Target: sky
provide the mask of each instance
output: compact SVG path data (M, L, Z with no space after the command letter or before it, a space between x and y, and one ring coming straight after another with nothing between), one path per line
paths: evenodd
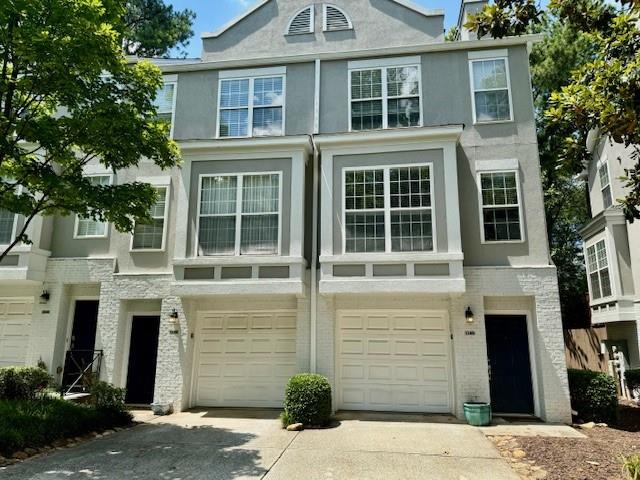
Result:
M254 4L255 0L166 0L178 10L191 9L197 14L193 29L195 34L187 48L188 57L200 57L201 47L200 35L204 32L213 32ZM445 27L448 28L457 21L460 0L412 0L417 4L429 9L445 9Z

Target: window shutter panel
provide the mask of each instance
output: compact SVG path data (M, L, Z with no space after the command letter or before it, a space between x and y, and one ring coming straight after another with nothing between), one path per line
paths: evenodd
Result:
M300 12L293 18L291 22L287 33L291 35L298 34L313 33L313 19L312 10L313 6L309 6Z

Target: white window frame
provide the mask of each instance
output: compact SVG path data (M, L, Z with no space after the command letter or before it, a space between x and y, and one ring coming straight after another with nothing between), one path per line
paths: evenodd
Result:
M197 217L195 237L195 247L194 251L196 256L208 258L217 257L240 257L263 256L282 256L283 211L283 171L260 171L258 172L237 172L204 174L200 174L198 180ZM243 179L247 176L262 176L264 175L278 175L279 200L278 209L278 239L277 252L274 254L249 254L241 255L241 238L242 216L251 214L243 214L242 210L243 192ZM201 214L201 206L203 179L212 177L237 177L236 193L236 205L235 216L236 220L235 229L235 246L233 254L225 254L205 255L200 253L199 238ZM263 213L253 215L264 215Z
M288 23L285 30L285 36L293 36L310 34L315 32L315 4L311 4L298 10L291 18ZM290 32L291 27L295 19L304 11L311 9L310 16L310 25L309 31L305 32Z
M611 180L611 174L608 161L606 157L597 163L596 170L597 177L600 184L600 190L602 201L603 211L613 206L614 202L612 185ZM608 180L608 185L602 185L600 171L603 167L606 171ZM609 188L609 192L611 199L611 205L605 205L604 189L608 187Z
M358 132L371 131L375 131L400 128L418 128L423 126L424 119L423 104L423 83L421 63L420 57L415 57L405 58L401 58L378 60L369 60L349 62L348 71L348 123L350 132L354 131ZM418 125L403 127L388 127L388 101L394 99L408 98L403 96L388 97L388 90L387 69L394 68L404 68L406 67L417 67L419 83L418 87L420 119ZM373 101L376 100L382 100L382 126L380 129L360 130L353 130L352 123L352 106L353 102L364 101ZM352 96L352 73L359 71L376 70L378 69L382 70L382 96L374 98L353 100Z
M614 280L614 267L612 260L610 246L606 235L603 233L596 236L584 244L584 250L583 252L587 275L589 291L589 295L591 303L600 303L608 301L616 297L616 283ZM611 294L608 296L602 296L596 299L593 296L593 291L591 279L591 273L598 273L598 276L601 283L601 294L602 292L602 281L599 273L604 269L598 266L597 272L593 272L589 270L588 250L590 247L594 247L596 254L596 262L598 262L597 257L597 249L596 245L601 242L604 242L605 252L607 260L607 268L609 272L609 279Z
M351 166L342 168L342 197L341 202L342 214L341 218L342 224L342 253L345 255L377 255L390 253L399 254L433 254L438 252L437 240L436 215L436 197L435 193L434 170L432 163L408 163L406 164L372 165L362 166ZM428 208L431 212L432 234L432 240L433 246L432 250L416 251L393 251L392 246L391 223L391 213L394 211L409 211L409 210L420 211L427 210ZM429 168L431 207L397 207L391 208L390 175L390 170L397 168L411 168L409 167ZM374 210L384 212L385 230L385 250L380 252L346 252L346 218L347 212L352 213L362 212L366 213ZM346 175L348 171L383 170L384 200L384 209L373 209L351 210L347 211L346 206Z
M332 32L353 30L353 24L351 19L349 15L341 8L333 4L325 3L323 5L323 32ZM346 19L348 23L348 28L335 30L327 30L327 13L328 7L334 8L343 14Z
M157 249L149 248L134 248L135 226L134 222L134 230L131 235L130 246L130 252L134 253L157 252L164 252L166 248L166 240L167 232L170 197L170 184L160 184L156 185L152 185L156 190L165 189L165 206L162 219L163 219L163 227L161 248ZM151 217L158 220L161 217Z
M509 60L508 55L493 56L488 56L486 57L479 55L475 58L469 58L469 72L471 100L473 119L474 126L475 125L509 123L514 121L513 103L510 76ZM504 60L506 76L509 105L509 119L496 120L480 121L477 118L475 93L478 91L501 91L505 88L481 89L476 91L474 84L474 64L487 61L494 61L496 60Z
M178 75L168 75L163 77L163 85L173 85L172 111L171 112L171 121L170 138L172 139L174 138L175 122L175 118L177 101L178 79Z
M270 136L253 136L253 114L255 108L268 108L268 106L254 107L254 84L256 79L265 78L273 78L278 77L282 78L283 89L282 96L282 133L273 137L285 136L286 128L286 67L277 67L273 68L257 69L252 70L220 72L218 82L216 139L257 138L267 138ZM232 80L249 80L248 103L248 122L247 135L243 136L221 136L221 109L222 82ZM226 108L223 110L239 110L239 108Z
M522 195L519 169L515 168L501 169L494 169L478 170L476 174L477 189L478 193L479 215L479 223L481 238L481 244L491 245L504 244L517 244L526 242L526 237L524 225L525 221L522 203ZM484 222L484 208L513 208L517 205L510 204L487 206L483 203L481 178L483 174L494 174L497 173L515 173L516 187L516 192L518 200L519 222L521 240L498 240L494 241L485 239Z
M0 243L0 248L5 248L9 246L16 239L17 231L18 218L18 214L17 214L13 212L9 212L9 213L13 213L13 222L11 234L9 243Z
M98 222L100 223L104 223L105 227L105 231L103 235L96 235L82 236L78 235L78 229L80 217L76 213L75 220L74 229L74 233L73 238L77 240L99 239L109 238L109 234L110 222ZM114 174L108 173L96 173L86 174L84 178L97 177L109 177L109 186L113 185ZM95 221L96 220L86 219L87 220Z

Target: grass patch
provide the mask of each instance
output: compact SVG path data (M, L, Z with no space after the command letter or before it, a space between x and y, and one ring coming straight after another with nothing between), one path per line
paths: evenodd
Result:
M103 431L111 428L128 425L132 421L131 413L115 408L107 408L75 404L64 400L43 397L35 400L0 400L0 454L8 455L28 447L35 448L50 444L56 440L83 435L95 431Z

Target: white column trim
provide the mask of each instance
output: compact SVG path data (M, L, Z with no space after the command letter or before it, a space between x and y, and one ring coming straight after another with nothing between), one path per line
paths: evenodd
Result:
M293 155L291 161L291 180L290 209L289 246L289 256L296 257L301 257L303 254L304 232L304 213L305 183L304 167L305 165L303 154L301 152Z
M176 212L174 239L174 258L187 258L187 233L189 230L189 189L191 185L191 161L185 161L180 171L175 190ZM194 233L197 230L193 229Z
M445 187L447 235L448 252L452 253L462 252L461 239L460 211L458 185L457 157L456 152L456 143L448 143L444 145L444 165Z
M321 233L321 238L320 255L333 255L333 204L334 200L333 195L333 162L334 152L328 150L323 152L322 158L321 179L321 213L320 217Z

